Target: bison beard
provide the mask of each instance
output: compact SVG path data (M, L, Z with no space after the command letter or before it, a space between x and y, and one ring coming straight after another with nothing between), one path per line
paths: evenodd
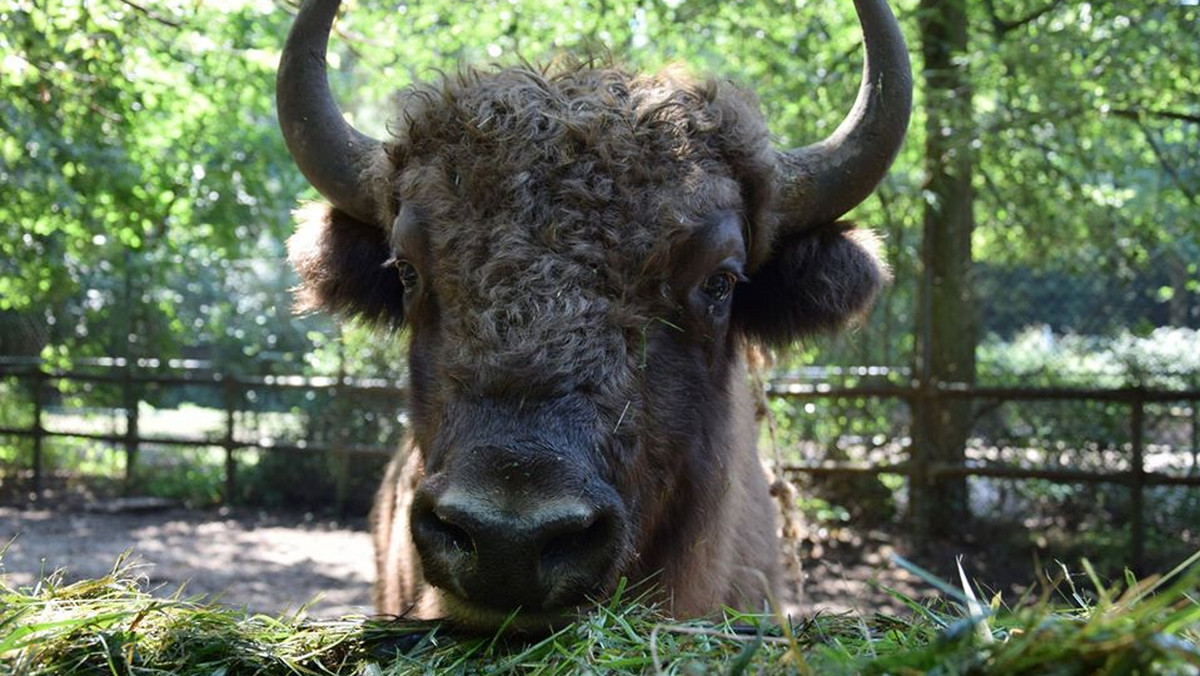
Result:
M304 210L288 253L301 278L298 304L408 331L412 434L385 474L372 520L377 558L376 604L380 612L446 616L479 629L498 626L519 608L515 627L544 629L610 592L621 578L652 581L669 613L698 616L727 605L758 611L780 583L774 512L755 447L756 430L743 355L748 341L781 346L814 331L836 330L867 309L887 275L870 234L835 221L875 187L898 149L908 118L910 79L902 40L885 3L859 1L868 57L856 110L830 139L806 148L776 152L753 95L727 83L669 72L646 77L605 64L560 61L548 66L464 71L433 86L415 86L402 96L391 140L377 142L345 125L330 97L321 60L337 0L306 0L290 36L278 74L280 119L290 150L303 172L331 203Z

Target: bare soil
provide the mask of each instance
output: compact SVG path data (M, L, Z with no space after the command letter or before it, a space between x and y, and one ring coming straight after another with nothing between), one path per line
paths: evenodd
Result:
M1 563L9 586L31 586L45 573L64 568L67 581L99 577L109 572L123 552L130 551L151 588L166 596L183 586L187 595L200 594L254 612L273 614L293 612L310 603L309 616L325 617L371 613L370 587L374 572L370 540L363 522L343 523L292 514L270 514L244 510L197 511L176 508L130 513L108 513L46 508L0 507L0 538L12 539Z
M330 617L371 613L372 551L365 520L336 521L303 514L270 513L246 509L199 510L134 504L136 511L95 512L96 508L113 508L112 501L88 506L0 506L0 539L11 540L0 564L9 586L29 586L51 570L64 569L66 581L104 576L124 552L129 551L152 589L165 596L183 587L188 595L198 594L254 612L273 614L294 612L306 605L310 617ZM809 541L804 562L804 604L800 612L902 612L902 606L880 589L881 584L919 598L927 587L907 572L887 562L893 547L882 532L862 535L841 531L823 534L823 542Z

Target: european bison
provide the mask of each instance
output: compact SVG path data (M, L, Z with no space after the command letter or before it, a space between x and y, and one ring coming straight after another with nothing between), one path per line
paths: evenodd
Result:
M911 106L911 77L903 38L884 0L855 0L867 47L864 74L855 109L828 139L798 149L775 151L754 95L722 80L668 72L643 76L606 63L561 60L545 67L465 69L435 85L410 87L401 97L389 141L371 139L345 123L327 87L324 54L339 0L305 0L289 36L277 77L278 114L287 145L301 171L330 204L304 213L288 252L302 280L299 305L408 330L412 435L385 475L374 514L378 611L450 617L475 628L496 626L519 608L518 627L545 627L611 591L620 579L653 580L670 613L693 617L727 605L758 610L780 579L773 505L755 448L756 430L744 356L747 343L781 346L812 332L836 329L868 308L886 276L872 235L837 220L875 189L901 145Z

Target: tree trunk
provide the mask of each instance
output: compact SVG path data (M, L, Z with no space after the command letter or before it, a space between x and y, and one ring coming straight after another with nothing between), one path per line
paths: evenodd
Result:
M1188 270L1189 262L1182 257L1177 251L1168 251L1165 255L1167 272L1172 290L1172 294L1168 302L1168 325L1175 327L1189 327L1193 322L1190 292L1188 284L1192 277Z
M924 393L914 403L912 451L915 471L911 488L912 517L919 531L928 537L954 534L969 516L965 478L934 480L928 469L937 464L961 465L971 424L971 401L938 399L935 389L942 383L975 383L976 319L971 287L972 277L971 235L974 227L972 177L974 128L970 80L966 67L968 40L966 0L922 0L918 9L924 68L926 104L925 153L927 176L921 254L922 272L917 317L916 372Z

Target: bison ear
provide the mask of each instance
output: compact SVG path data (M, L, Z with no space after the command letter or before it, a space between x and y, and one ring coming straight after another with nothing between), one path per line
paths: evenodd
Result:
M298 230L287 242L289 260L298 273L302 283L296 290L296 309L303 312L323 311L361 319L374 324L395 327L402 325L404 314L404 289L396 270L386 264L390 256L390 245L385 232L378 227L364 223L335 208L322 205L315 205L303 209L297 214Z
M881 288L889 280L889 272L878 255L879 241L871 231L855 229L850 223L836 223L831 225L785 236L776 243L769 258L751 274L749 281L738 286L734 301L733 322L743 334L771 346L782 347L801 337L819 332L836 330L866 314Z

